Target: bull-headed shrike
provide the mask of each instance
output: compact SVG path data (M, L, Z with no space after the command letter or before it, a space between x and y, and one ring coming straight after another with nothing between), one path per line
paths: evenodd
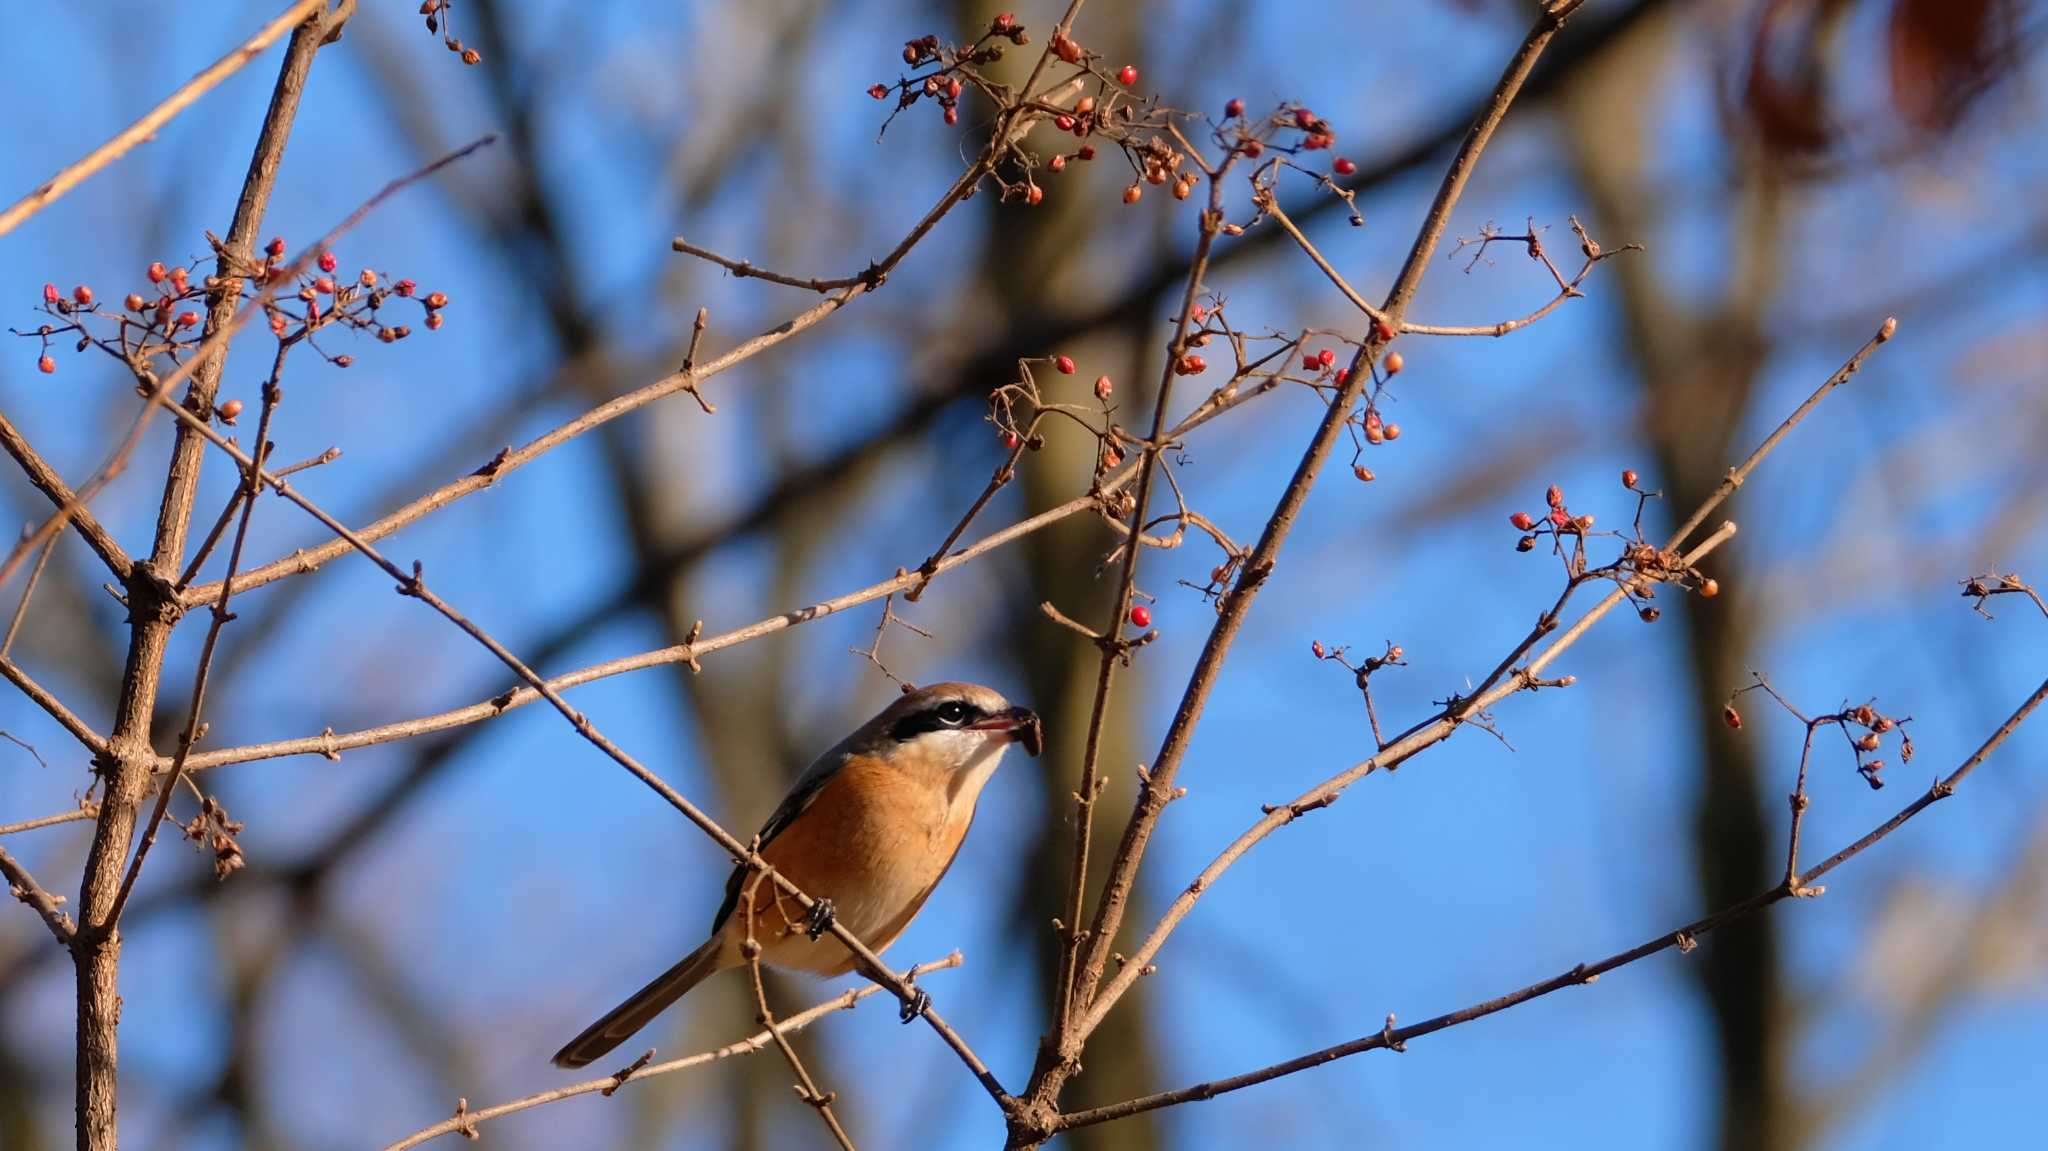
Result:
M984 686L944 682L906 693L811 764L761 829L758 852L767 864L820 904L823 911L806 912L765 877L736 865L706 942L582 1032L553 1057L559 1067L582 1067L612 1050L709 975L748 964L742 949L750 934L761 947L760 959L770 965L832 977L855 969L855 956L822 928L835 920L877 953L903 933L949 868L968 830L979 795L1010 744L1017 743L1035 757L1043 748L1039 717Z

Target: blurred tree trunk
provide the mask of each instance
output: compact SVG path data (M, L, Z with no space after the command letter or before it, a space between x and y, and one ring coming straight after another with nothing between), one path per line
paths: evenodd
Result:
M1114 538L1102 524L1084 515L1033 535L1021 545L1024 569L1011 616L1009 649L1017 654L1029 695L1049 730L1046 761L1037 775L1044 785L1046 812L1031 858L1019 872L1021 920L1013 929L1018 939L1032 942L1039 1005L1051 1004L1058 961L1051 921L1064 916L1072 863L1074 794L1099 665L1099 651L1063 629L1047 626L1037 606L1048 600L1070 615L1098 627L1113 604L1114 581L1095 566ZM1102 304L1119 288L1101 277L1089 255L1101 240L1099 223L1117 222L1116 190L1100 178L1096 165L1079 165L1054 179L1041 206L984 203L983 282L1007 329L1017 330L1037 318ZM1141 993L1126 999L1092 1039L1096 1056L1066 1093L1065 1105L1079 1109L1157 1090L1150 1005ZM1129 805L1141 676L1122 670L1116 682L1102 747L1101 767L1109 786L1097 806L1089 890L1099 889ZM1160 362L1151 352L1156 308L1148 307L1125 330L1108 329L1081 346L1013 348L1015 356L1070 354L1085 367L1078 380L1109 373L1116 381L1127 423L1149 409L1156 391L1144 375ZM1056 420L1047 429L1045 447L1021 461L1019 483L1029 516L1072 498L1094 465L1097 443ZM1130 4L1091 10L1086 46L1115 60L1136 60L1146 5ZM1139 1149L1159 1146L1158 1123L1150 1114L1065 1135L1061 1142L1076 1149ZM971 40L1005 6L972 0L958 7L958 38ZM1016 51L990 71L1006 82L1021 84L1038 49ZM1043 127L1030 143L1043 150L1059 146ZM1087 384L1053 375L1053 385L1078 393ZM1048 23L1028 28L1036 44L1052 33ZM1121 172L1121 162L1110 149L1099 162Z
M1737 134L1727 201L1730 239L1718 291L1685 293L1699 305L1684 304L1658 280L1659 259L1619 260L1605 266L1618 278L1627 340L1643 388L1645 428L1661 474L1667 515L1682 516L1705 499L1747 445L1736 442L1765 357L1764 324L1780 271L1779 245L1790 192L1769 158ZM1684 723L1692 730L1700 774L1693 818L1693 856L1702 909L1727 906L1771 885L1781 875L1782 859L1768 812L1780 803L1775 789L1766 786L1754 743L1737 737L1720 718L1729 691L1745 682L1756 640L1747 557L1740 538L1712 561L1724 590L1717 600L1674 594L1663 601L1666 619L1683 631L1691 680ZM1716 932L1683 967L1699 981L1710 1010L1719 1071L1718 1146L1727 1151L1787 1151L1798 1139L1784 1071L1795 1019L1784 993L1779 918L1766 914ZM1687 16L1666 14L1631 33L1627 43L1584 66L1559 107L1579 176L1591 200L1593 233L1609 241L1654 241L1671 222L1657 211L1655 138L1648 122L1658 103L1647 96L1665 83L1673 34L1686 27Z

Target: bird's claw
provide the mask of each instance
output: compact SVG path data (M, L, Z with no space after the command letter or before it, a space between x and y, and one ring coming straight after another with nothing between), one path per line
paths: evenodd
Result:
M835 921L835 910L831 899L820 898L815 901L801 924L809 939L815 941L831 929Z
M908 1024L923 1015L931 1005L931 996L924 988L912 987L912 997L903 1002L900 1013L901 1023Z

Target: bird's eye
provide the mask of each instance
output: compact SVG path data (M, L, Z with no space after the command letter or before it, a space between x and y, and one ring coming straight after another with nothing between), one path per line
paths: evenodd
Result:
M934 714L939 721L948 726L960 726L970 718L972 711L967 704L960 701L948 701L941 704L934 710Z

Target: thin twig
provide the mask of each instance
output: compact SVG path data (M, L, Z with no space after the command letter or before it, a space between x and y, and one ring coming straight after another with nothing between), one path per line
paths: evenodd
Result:
M68 166L0 214L0 237L139 145L151 139L173 118L324 5L327 0L298 0L244 43L190 79L155 108L84 157Z
M1102 889L1070 1001L1092 1006L1157 820L1173 793L1175 776L1231 644L1329 454L1349 422L1351 410L1373 378L1372 365L1391 334L1375 320L1254 547L1225 598L1137 800ZM1389 323L1402 320L1472 171L1541 53L1582 0L1551 0L1514 55L1450 165L1382 309ZM1043 1131L1063 1084L1078 1065L1084 1029L1067 1029L1063 1048L1043 1054L1028 1091L1026 1118L1035 1120ZM1023 1147L1043 1141L1013 1116L1012 1144ZM1135 972L1141 965L1126 963L1124 970Z
M1888 317L1875 334L1826 380L1739 465L1731 469L1714 491L1682 526L1674 532L1665 546L1665 550L1674 550L1744 483L1751 472L1827 395L1857 372L1865 361L1878 347L1891 339L1897 330L1897 318Z
M1789 887L1780 883L1745 900L1641 944L1592 963L1581 963L1558 975L1508 994L1404 1028L1385 1027L1379 1032L1249 1072L1060 1116L1055 1123L1058 1130L1072 1130L1182 1103L1205 1100L1360 1053L1383 1048L1399 1049L1409 1040L1479 1019L1568 987L1589 984L1603 974L1671 948L1689 952L1701 936L1795 895ZM1892 833L1920 811L1954 793L1956 786L2016 730L2026 717L2048 697L2047 679L1955 770L1890 819L1815 867L1805 878L1818 879Z
M60 910L61 898L51 895L34 878L4 847L0 847L0 875L7 879L11 895L36 911L49 927L60 945L69 947L76 936L76 929L69 915Z
M118 581L126 581L133 562L113 537L92 515L79 498L55 471L26 440L20 431L0 411L0 445L22 468L31 482L60 509L71 509L66 518L77 526L81 536L109 569ZM5 584L5 573L0 571L0 584Z
M778 1024L768 1002L760 958L761 947L753 935L753 914L751 900L745 910L749 929L745 947L757 1011L757 1022L765 1028L797 1080L796 1087L799 1098L813 1108L843 1151L858 1151L831 1107L835 1095L821 1092L788 1038L782 1025Z
M10 658L0 654L0 677L6 678L61 725L76 739L97 757L105 755L108 749L107 739L96 732L51 693L31 677Z
M4 836L61 824L89 820L95 818L98 812L98 804L87 801L77 809L51 816L42 817L10 824L0 824L0 836Z
M185 764L200 734L207 687L219 638L227 623L235 618L230 609L231 592L225 592L213 605L210 621L200 649L187 716L168 777L160 786L156 801L112 905L104 919L105 930L114 929L139 877L146 856L154 843L178 783L184 776ZM258 475L271 447L269 435L276 408L282 397L280 379L291 345L280 344L275 353L270 375L263 386L260 415L255 435L255 454L242 475L239 519L229 554L226 578L230 581L241 562L259 490Z
M710 1051L642 1067L622 1079L616 1074L531 1095L475 1111L464 1110L459 1114L386 1146L382 1151L406 1151L442 1136L462 1132L474 1137L476 1124L582 1095L609 1095L617 1087L705 1065L736 1056L755 1054L771 1044L773 1036L765 1029L749 1037ZM780 1031L785 1035L798 1033L825 1016L852 1008L861 1001L885 990L874 983L853 988L780 1021ZM914 978L936 971L960 966L963 958L957 950L941 960L914 966L908 973Z

